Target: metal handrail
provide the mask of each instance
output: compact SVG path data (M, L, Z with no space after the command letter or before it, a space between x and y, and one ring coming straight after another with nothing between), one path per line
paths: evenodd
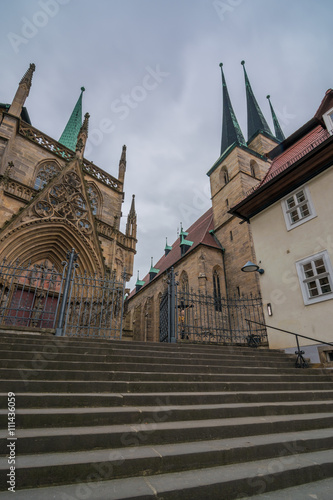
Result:
M328 345L333 347L333 343L329 343L321 340L312 338L304 335L292 332L265 324L254 321L253 320L245 319L245 321L263 326L267 328L271 328L275 330L290 334L296 336L297 350L295 353L297 356L295 364L296 369L297 368L306 368L309 366L305 359L304 359L303 355L305 352L300 350L300 347L298 337L300 337L317 342L323 344Z

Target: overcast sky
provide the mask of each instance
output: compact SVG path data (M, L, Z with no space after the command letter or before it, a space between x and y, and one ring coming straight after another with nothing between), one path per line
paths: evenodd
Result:
M2 24L0 38L1 63L0 102L11 102L19 81L31 62L37 64L32 87L26 104L33 126L58 140L80 94L80 86L87 88L83 98L83 111L90 113L90 138L85 157L117 178L122 145L127 144L127 166L122 226L124 231L132 195L136 194L136 207L138 218L138 242L131 288L136 279L137 269L141 278L149 271L151 255L156 263L164 251L166 236L170 245L176 238L180 220L186 229L210 206L209 179L206 174L220 154L222 102L219 64L222 60L232 103L243 133L247 139L246 99L241 59L245 60L248 75L255 95L268 122L272 126L266 94L270 95L285 135L289 135L314 115L326 90L333 86L333 69L332 62L333 32L332 28L333 0L28 0L0 0Z

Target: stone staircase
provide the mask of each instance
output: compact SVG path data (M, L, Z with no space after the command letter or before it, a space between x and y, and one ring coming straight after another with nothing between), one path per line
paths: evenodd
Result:
M8 440L7 417L7 393L14 392L16 399L16 500L118 500L175 499L183 500L256 498L265 499L310 499L331 500L333 495L333 371L314 368L303 370L294 368L295 357L274 350L205 345L177 344L170 345L148 343L55 338L48 336L7 334L0 337L0 380L1 426L0 499L13 498L7 483L9 468L6 453Z

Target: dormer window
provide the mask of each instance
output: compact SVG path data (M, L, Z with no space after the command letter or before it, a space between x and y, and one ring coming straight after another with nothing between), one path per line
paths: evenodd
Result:
M331 136L332 134L333 136L333 108L332 108L322 116L325 123L327 130Z

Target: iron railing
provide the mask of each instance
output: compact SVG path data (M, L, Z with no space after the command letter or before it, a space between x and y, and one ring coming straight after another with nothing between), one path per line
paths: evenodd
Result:
M273 327L269 325L265 325L266 327L292 335L294 335L296 339L297 349L297 351L295 351L296 356L295 367L298 368L306 368L310 365L308 363L303 356L305 353L304 351L300 349L299 339L298 338L300 337L309 340L317 342L319 344L323 344L328 345L333 347L333 343L329 343L321 340L312 338L304 335L282 329L276 328L278 327ZM252 323L256 323L257 325L261 325L261 323L258 323L252 320L246 319L247 322Z
M259 322L264 323L264 318L261 297L253 295L229 298L221 297L218 293L212 296L205 292L179 289L178 284L175 280L175 274L172 267L168 274L168 287L161 299L160 308L160 341L167 342L186 341L231 344L246 344L250 346L267 345L267 333L265 325L253 327L245 318L250 318Z

